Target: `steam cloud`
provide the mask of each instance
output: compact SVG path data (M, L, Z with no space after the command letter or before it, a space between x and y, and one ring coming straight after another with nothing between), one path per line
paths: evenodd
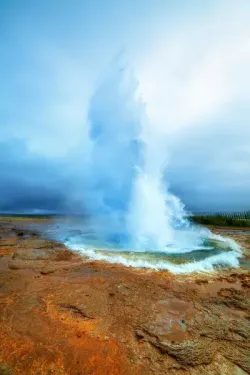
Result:
M239 249L233 241L223 239L214 235L207 230L191 225L187 218L184 206L178 198L169 192L164 179L164 171L166 167L165 152L158 133L154 131L146 115L145 107L137 95L137 84L127 67L117 59L111 66L109 71L98 87L90 103L89 116L91 145L88 159L89 163L85 165L85 189L87 220L83 223L78 224L78 232L71 234L66 225L59 230L59 234L67 232L66 244L74 249L81 250L90 257L107 260L113 262L120 262L127 265L169 269L175 272L182 272L212 269L215 264L237 265L240 254ZM158 255L191 254L196 253L204 252L200 261L192 262L179 266L174 265L166 259L162 260ZM144 254L144 258L131 260L131 253ZM145 254L151 254L157 258L156 263L145 259ZM217 246L211 246L211 241L218 241L223 245Z

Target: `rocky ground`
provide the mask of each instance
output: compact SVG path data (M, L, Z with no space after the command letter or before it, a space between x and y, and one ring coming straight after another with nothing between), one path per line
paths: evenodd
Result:
M242 263L242 268L211 274L181 275L177 276L169 273L126 268L101 262L91 262L77 254L71 252L61 244L43 239L38 233L27 230L24 222L9 220L0 222L0 374L71 375L146 375L154 374L185 375L241 375L250 374L250 274L247 267L250 250L250 232L240 233L234 230L230 235L243 245L246 258ZM224 234L226 229L216 228L217 233Z

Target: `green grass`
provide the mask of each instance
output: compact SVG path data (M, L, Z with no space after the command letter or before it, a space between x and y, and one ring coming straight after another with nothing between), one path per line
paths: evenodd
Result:
M208 213L201 215L196 214L190 217L190 220L195 223L203 225L223 226L236 227L250 227L250 211L245 211L243 212L221 213ZM47 220L55 218L59 219L63 219L68 216L54 214L56 215L47 215L17 214L0 214L0 220L26 220L30 221L35 220ZM78 217L82 218L82 215L71 216L78 219Z
M199 224L206 225L222 226L237 227L250 227L250 211L244 211L246 212L236 213L221 213L201 215L195 215L191 217L191 221L192 221Z
M40 215L22 214L1 214L0 212L0 220L5 220L3 221L9 220L13 220L17 221L22 220L29 220L46 219L50 219L54 217L55 216L49 215Z

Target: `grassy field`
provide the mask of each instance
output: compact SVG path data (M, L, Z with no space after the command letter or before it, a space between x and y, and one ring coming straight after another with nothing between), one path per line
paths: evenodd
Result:
M204 225L224 226L239 227L250 227L250 211L246 211L244 212L222 213L210 213L199 215L195 215L191 217L191 220L196 223Z
M213 213L195 214L189 218L190 220L195 223L203 225L226 226L233 227L250 227L250 210L245 212L229 213ZM62 219L67 216L61 215L48 215L16 214L0 214L0 220L14 220L18 221L23 220L27 221L48 220L55 218L58 219ZM83 218L83 215L75 215L74 218Z
M23 214L1 214L0 212L0 220L5 221L11 220L12 221L17 221L26 220L30 221L39 220L48 220L53 218L54 217L58 217L55 215L41 215Z

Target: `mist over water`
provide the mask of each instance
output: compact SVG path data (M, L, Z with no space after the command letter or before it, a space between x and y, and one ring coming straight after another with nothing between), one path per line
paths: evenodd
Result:
M174 272L209 270L215 265L237 266L240 253L236 244L231 240L226 240L212 234L206 229L192 225L181 201L170 192L164 177L167 166L164 140L147 118L145 104L140 100L138 84L125 63L116 60L111 66L105 77L96 90L90 102L88 119L89 119L90 154L84 171L85 189L85 205L87 220L79 224L77 233L67 233L66 245L96 259L103 259L112 262L118 262L131 266L168 269Z

